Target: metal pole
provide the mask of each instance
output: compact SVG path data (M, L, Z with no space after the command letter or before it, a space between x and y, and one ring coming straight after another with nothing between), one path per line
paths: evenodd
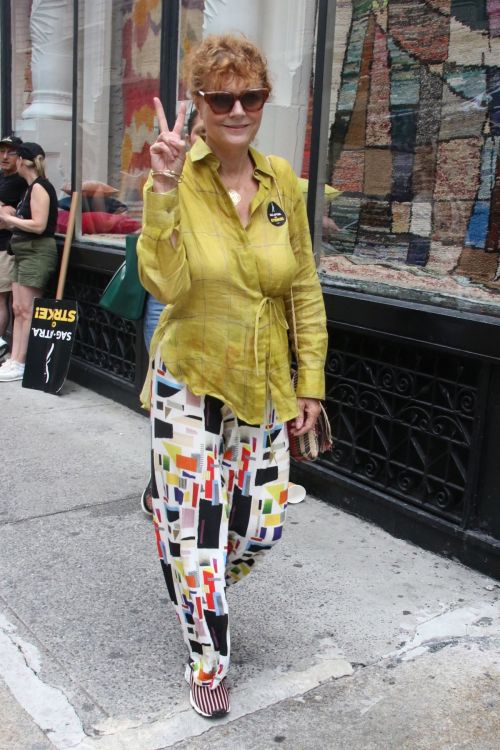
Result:
M2 135L11 133L12 129L12 54L11 31L11 13L10 2L0 2L0 32L1 36L0 45L0 68L1 82L0 86L1 98L1 131Z
M177 100L177 79L179 34L180 0L163 0L162 9L161 33L160 68L160 87L159 96L163 105L169 126L173 127L176 118Z
M324 166L326 161L328 140L330 100L336 9L336 0L319 0L318 9L315 65L314 72L313 101L309 174L309 185L307 201L307 209L310 231L313 239L315 256L319 261L321 239L321 227L324 204L324 187L326 176Z
M79 72L78 68L79 42L79 0L73 0L73 52L72 65L73 69L72 74L72 113L71 136L71 188L72 194L76 189L77 161L78 125L79 100L78 102L78 86Z

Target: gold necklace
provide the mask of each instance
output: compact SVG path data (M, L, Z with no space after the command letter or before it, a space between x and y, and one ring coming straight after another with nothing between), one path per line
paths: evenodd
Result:
M232 202L235 207L240 203L242 198L240 193L233 189L228 189L228 194Z
M240 203L242 199L242 194L235 189L227 186L226 187L227 192L234 206L237 207ZM245 172L241 178L240 177L240 182L244 181L245 177ZM248 164L247 169L248 171ZM253 171L253 166L252 169Z

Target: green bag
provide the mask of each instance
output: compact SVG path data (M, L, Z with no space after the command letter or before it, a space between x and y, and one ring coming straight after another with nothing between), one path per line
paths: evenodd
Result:
M142 286L139 279L136 248L138 235L127 235L126 240L126 254L124 263L117 270L106 287L99 302L99 306L115 315L131 321L140 320L143 316L146 297L146 291Z

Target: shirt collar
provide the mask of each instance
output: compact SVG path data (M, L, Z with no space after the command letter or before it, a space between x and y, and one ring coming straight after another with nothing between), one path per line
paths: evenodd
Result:
M220 164L218 159L204 140L200 137L194 143L189 152L191 160L194 163L206 160L208 164L214 164L216 170ZM249 149L251 157L255 165L256 170L270 177L274 176L273 171L266 157L251 146Z
M206 143L201 137L198 137L195 142L191 147L189 151L189 155L192 162L194 163L205 160L210 163L215 163L219 166L219 162L217 158Z

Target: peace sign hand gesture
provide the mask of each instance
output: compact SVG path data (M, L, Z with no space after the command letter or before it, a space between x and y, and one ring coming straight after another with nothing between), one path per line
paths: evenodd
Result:
M167 121L163 107L159 98L155 97L154 104L160 132L156 140L150 148L151 162L151 168L153 173L153 192L165 192L176 187L183 169L186 156L186 144L182 137L187 107L186 101L181 103L173 130L169 130ZM171 172L173 174L154 174L159 173Z

